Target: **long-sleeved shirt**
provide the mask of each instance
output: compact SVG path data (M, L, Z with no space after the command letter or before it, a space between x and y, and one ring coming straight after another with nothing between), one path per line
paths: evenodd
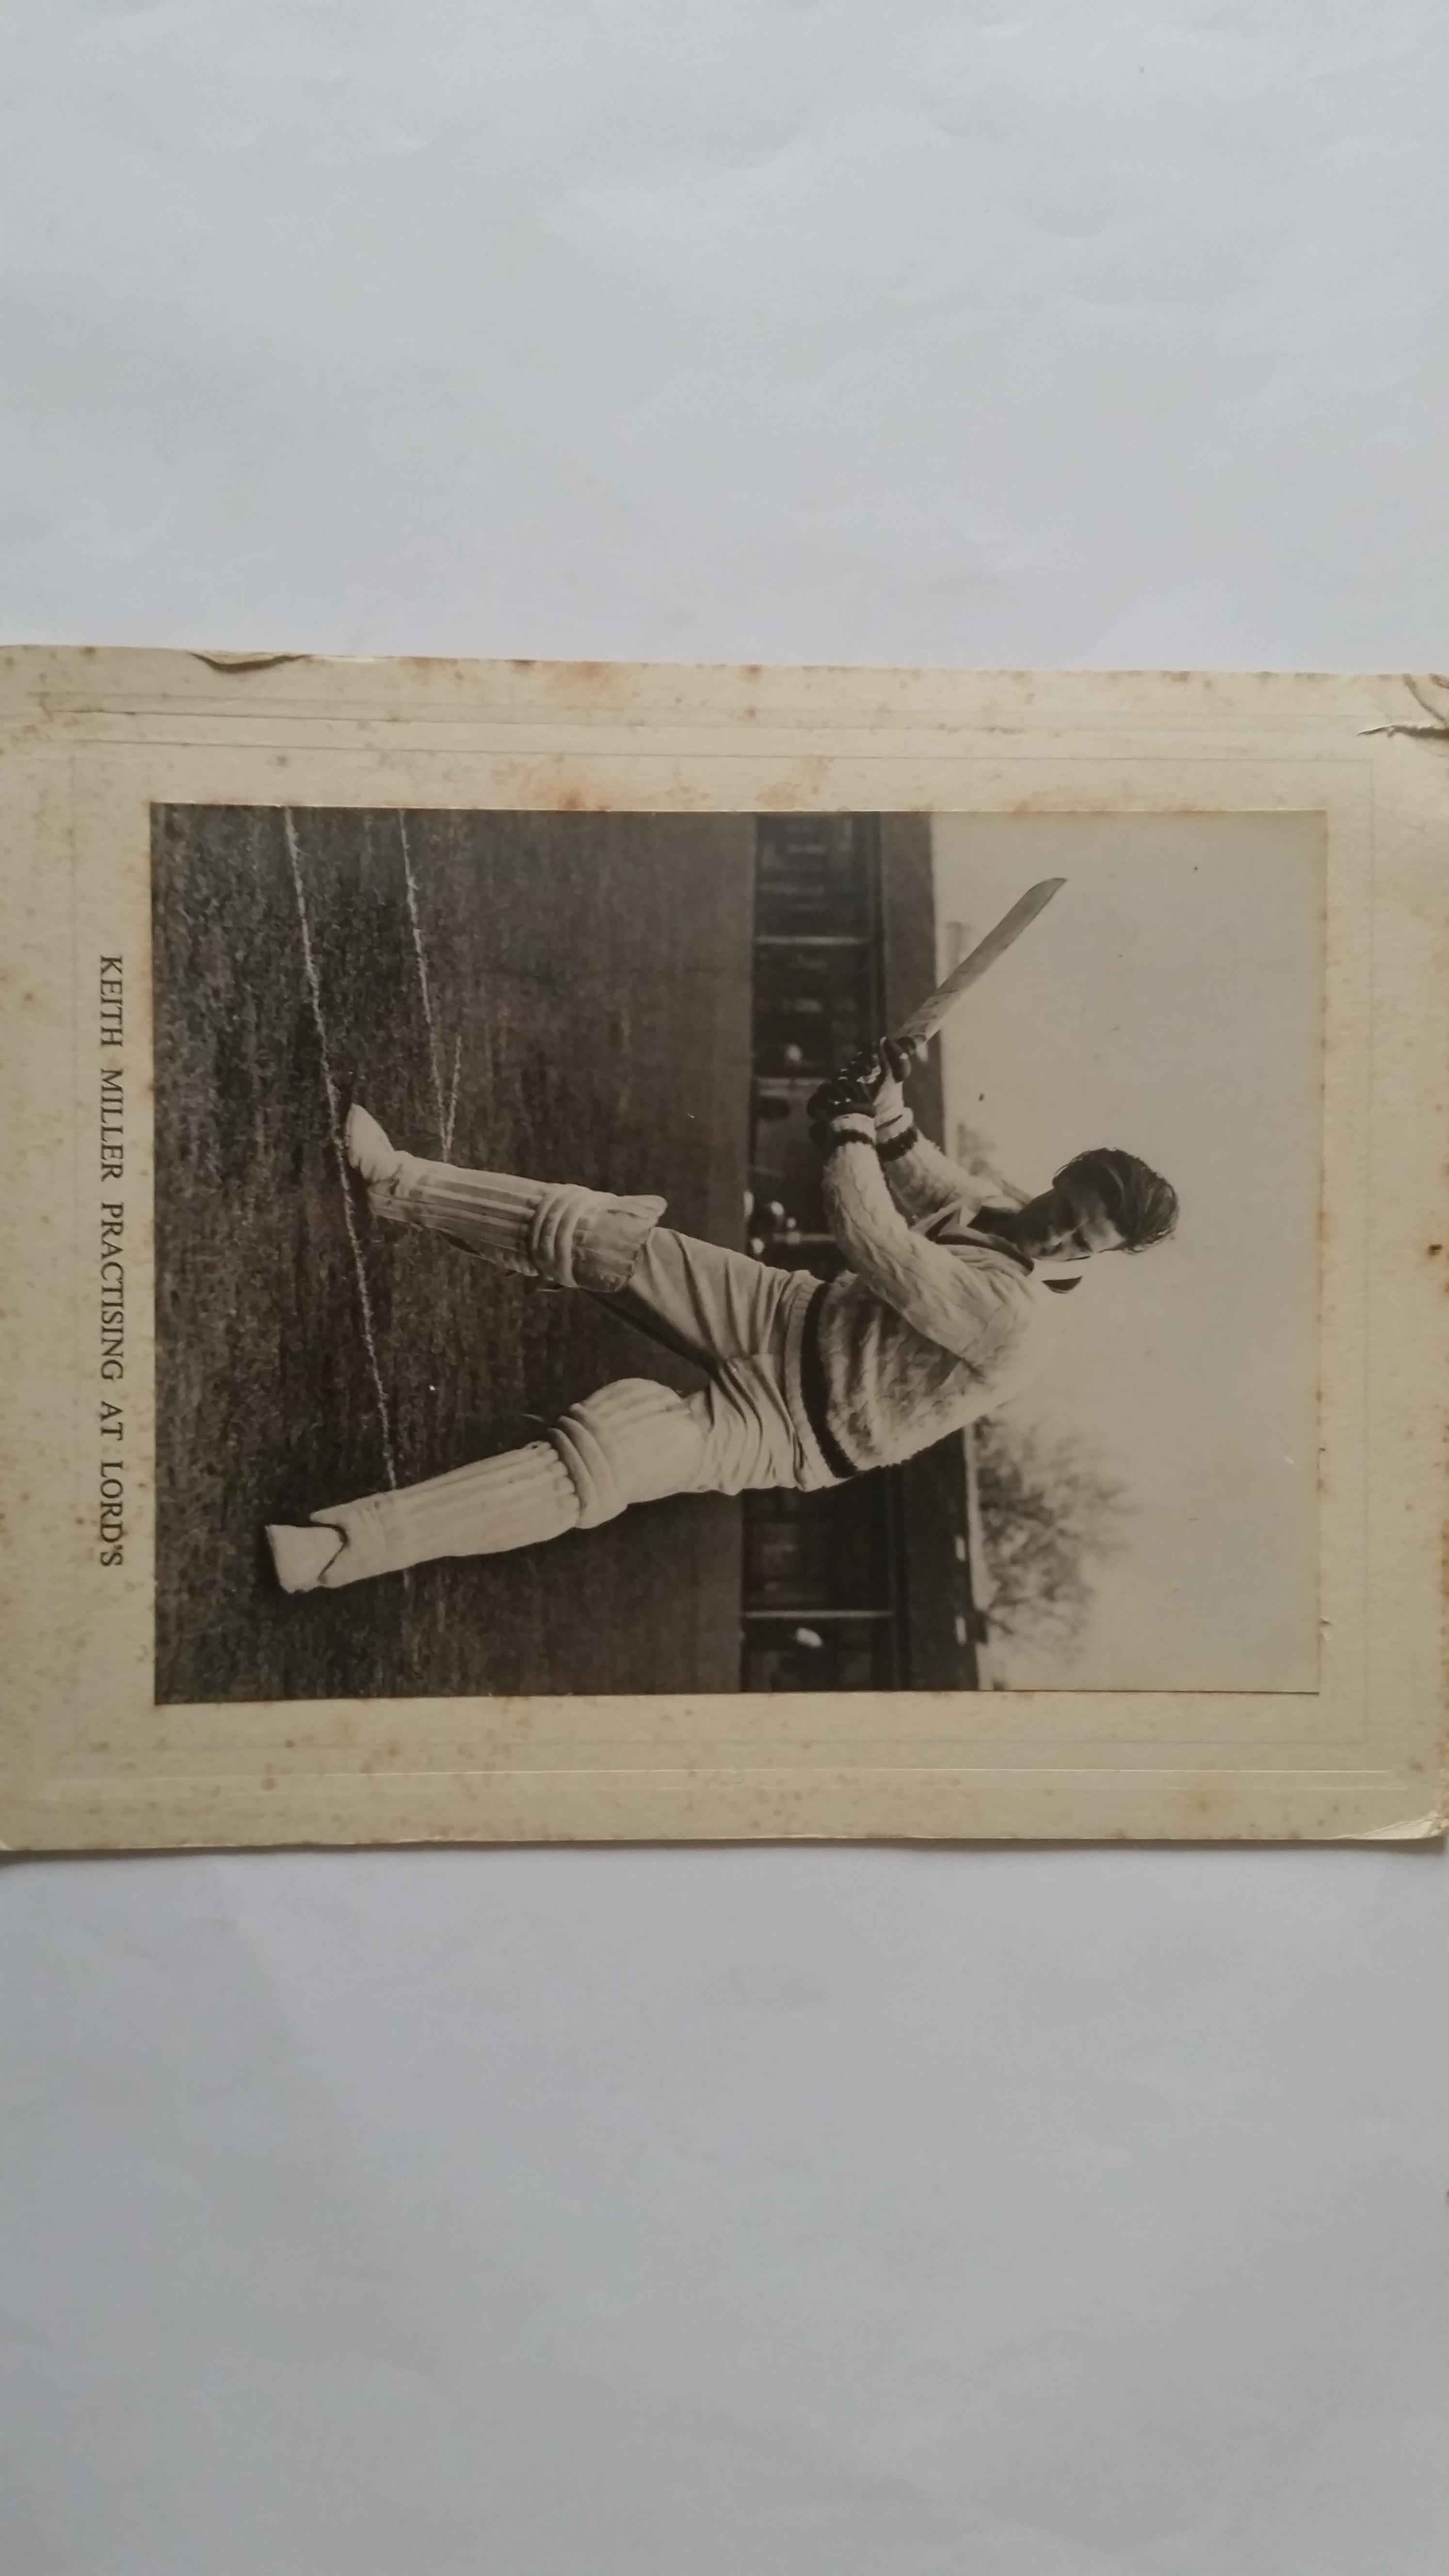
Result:
M920 1136L904 1113L878 1131L867 1113L837 1118L824 1171L824 1194L829 1226L848 1266L826 1289L818 1307L817 1326L826 1426L841 1459L857 1470L899 1462L1007 1400L1040 1370L1057 1343L1063 1308L1028 1258L971 1225L983 1198L968 1175Z

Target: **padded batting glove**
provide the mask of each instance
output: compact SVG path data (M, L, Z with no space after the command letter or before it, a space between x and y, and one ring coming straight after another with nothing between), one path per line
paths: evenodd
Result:
M827 1125L838 1118L859 1115L873 1118L875 1088L856 1067L850 1066L835 1074L812 1094L807 1103L807 1114L813 1126Z
M851 1140L874 1145L875 1129L874 1096L876 1084L871 1075L878 1071L873 1055L848 1064L810 1096L807 1106L812 1140L823 1156L827 1156Z
M914 1059L913 1050L886 1036L879 1043L877 1053L881 1070L881 1077L873 1093L872 1107L877 1129L886 1129L908 1116L903 1085Z

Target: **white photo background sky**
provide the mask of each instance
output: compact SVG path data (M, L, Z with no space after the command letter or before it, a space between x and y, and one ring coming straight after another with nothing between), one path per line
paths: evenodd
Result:
M938 818L935 828L938 924L945 954L953 921L975 939L1039 876L1068 879L1055 901L953 1016L942 1039L948 1139L961 1118L986 1138L1010 1178L1038 1187L1073 1153L1095 1144L1124 1146L1163 1171L1180 1193L1177 1235L1142 1255L1095 1260L1072 1295L1061 1349L1010 1416L1082 1436L1131 1498L1121 1552L1096 1566L1091 1621L1074 1654L998 1650L996 1666L1013 1683L1097 1688L1306 1689L1316 1680L1316 1278L1320 1159L1321 837L1311 816Z

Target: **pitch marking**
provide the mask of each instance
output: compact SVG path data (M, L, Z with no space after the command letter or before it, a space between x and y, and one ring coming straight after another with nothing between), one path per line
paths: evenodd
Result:
M443 1161L449 1161L457 1109L461 1060L461 1033L455 1040L454 1058L448 1107L443 1136Z
M284 829L296 895L304 968L319 1046L330 1133L342 1194L345 1222L355 1268L365 1344L375 1391L388 1484L396 1489L398 1481L392 1442L389 1410L376 1345L371 1304L353 1206L352 1191L342 1137L337 1088L331 1066L318 972L311 940L294 818L291 809L283 809Z
M438 1041L418 908L416 881L412 866L405 817L400 811L397 818L405 876L407 903L427 1033L430 1070L440 1142L441 1159L446 1162L449 1158L456 1107L461 1037L455 1050L452 1096L445 1108L438 1050Z

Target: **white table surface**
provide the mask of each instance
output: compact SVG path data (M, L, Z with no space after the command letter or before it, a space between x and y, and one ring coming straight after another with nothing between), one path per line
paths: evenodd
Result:
M0 1874L0 2556L17 2576L1048 2576L1442 2576L1449 2528L1449 1907L1439 1854L798 1851L236 1857L12 1865ZM619 0L615 3L14 0L0 81L0 634L6 639L498 654L891 661L1449 667L1449 473L1446 468L1449 19L1434 0Z

